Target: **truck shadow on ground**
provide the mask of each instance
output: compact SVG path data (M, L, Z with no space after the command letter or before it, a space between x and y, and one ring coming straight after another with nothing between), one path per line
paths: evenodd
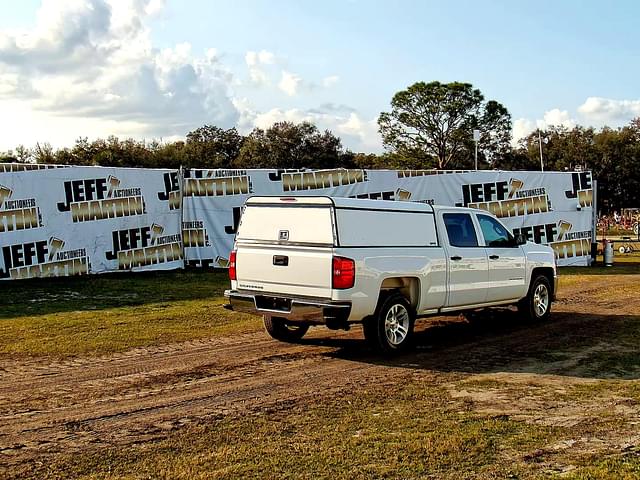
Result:
M439 317L417 322L414 347L406 353L388 359L373 352L362 338L323 338L309 339L304 343L337 347L326 355L348 360L393 367L467 373L491 373L502 372L547 374L598 379L640 379L640 315L600 315L572 312L555 312L547 322L531 324L518 320L517 313L508 309L497 309L467 319L463 317Z

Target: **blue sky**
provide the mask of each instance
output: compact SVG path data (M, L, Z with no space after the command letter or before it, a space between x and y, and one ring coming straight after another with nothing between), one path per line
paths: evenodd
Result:
M56 146L69 145L78 135L175 139L204 123L238 127L243 132L281 120L311 120L341 136L345 144L354 150L381 151L375 120L388 106L393 93L417 81L469 81L489 98L502 102L513 116L515 137L550 124L619 126L640 115L640 35L636 24L640 16L640 2L555 1L519 2L499 1L471 2L331 0L321 2L299 1L112 0L20 1L0 0L0 109L14 114L0 121L0 149L47 140Z

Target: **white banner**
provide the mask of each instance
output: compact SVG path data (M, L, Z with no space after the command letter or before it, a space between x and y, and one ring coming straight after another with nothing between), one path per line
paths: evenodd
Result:
M181 268L184 264L180 225L181 217L181 182L177 171L124 168L83 167L22 169L15 165L3 165L0 169L0 278L7 279L76 275L114 271L132 271Z
M185 172L183 205L184 209L183 222L186 261L188 265L208 267L226 267L243 204L250 195L322 195L421 202L475 207L491 211L516 233L523 233L529 240L550 245L556 250L560 265L587 265L590 257L593 191L591 172L517 172L495 171L461 172L362 170L337 169L316 171L276 170L191 170Z
M182 268L185 264L202 267L226 267L244 202L250 195L326 195L469 206L491 211L516 233L522 233L533 242L549 244L557 251L560 265L587 265L591 249L592 205L593 192L591 172L511 172L495 171L461 172L360 170L186 170L182 179L178 170L89 167L65 167L0 163L0 279L72 275L118 271L133 271Z

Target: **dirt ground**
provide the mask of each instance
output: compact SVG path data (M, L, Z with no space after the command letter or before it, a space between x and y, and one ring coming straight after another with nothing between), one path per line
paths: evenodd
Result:
M471 401L476 410L548 425L576 425L605 408L630 419L640 415L640 406L621 397L615 389L603 392L597 400L561 401L564 391L603 380L640 379L639 367L623 353L631 347L614 343L610 331L625 328L625 321L640 314L639 288L628 288L639 281L637 275L594 276L587 284L570 284L562 289L550 323L533 325L514 322L512 311L498 311L477 319L437 318L420 323L415 352L392 360L382 360L365 347L359 327L349 332L333 332L323 329L313 330L302 345L288 345L270 340L264 331L135 350L101 357L84 357L58 362L37 358L0 360L0 464L13 471L46 460L48 454L76 452L103 446L124 446L156 440L187 424L331 396L377 384L444 375L450 382L450 396ZM623 428L598 441L621 447L640 441L640 430ZM523 386L534 390L542 385L559 395L523 395ZM601 295L614 287L618 295ZM587 445L590 439L575 439Z

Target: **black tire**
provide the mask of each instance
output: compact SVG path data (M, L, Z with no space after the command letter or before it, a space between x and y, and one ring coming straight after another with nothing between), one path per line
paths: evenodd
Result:
M290 343L294 343L302 339L309 329L309 325L301 324L287 324L285 319L278 317L265 316L263 318L265 328L271 337L277 340Z
M407 350L413 339L413 331L415 320L415 313L406 299L397 292L380 299L374 315L363 320L363 330L366 341L377 351L386 354L391 354Z
M552 294L550 283L547 277L543 275L538 275L533 280L530 286L529 291L526 297L519 302L518 307L519 313L528 321L538 322L547 320L551 312Z

